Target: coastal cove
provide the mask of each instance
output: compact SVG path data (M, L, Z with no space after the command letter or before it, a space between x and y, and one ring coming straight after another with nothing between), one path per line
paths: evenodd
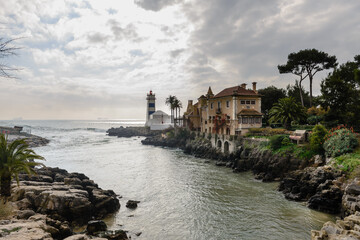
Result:
M278 182L264 183L255 179L251 172L235 174L230 169L217 167L211 162L185 154L181 150L141 145L142 137L120 138L106 136L105 130L113 126L140 125L139 122L129 121L112 122L108 121L21 121L32 128L32 133L47 138L50 142L47 146L36 148L36 152L48 160L44 163L50 167L60 167L72 172L80 172L85 174L95 181L102 189L112 189L115 193L124 196L120 199L121 207L117 214L106 219L109 228L118 229L120 224L122 229L132 232L143 232L140 236L133 239L280 239L310 239L310 229L320 229L325 221L334 220L334 216L322 213L309 209L303 204L286 200L282 193L277 191ZM125 209L125 203L130 199L140 200L139 207L135 210ZM16 123L9 121L8 125Z

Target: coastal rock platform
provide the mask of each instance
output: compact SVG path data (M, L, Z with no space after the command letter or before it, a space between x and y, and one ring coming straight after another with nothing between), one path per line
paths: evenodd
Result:
M118 196L111 190L104 190L82 173L68 173L65 169L44 167L36 170L37 174L32 176L24 174L19 174L19 186L14 181L12 187L12 196L6 200L14 207L14 216L10 219L0 221L0 237L6 239L114 239L127 239L126 233L122 230L110 231L104 231L93 233L82 232L81 234L75 234L71 229L76 226L85 226L91 220L100 219L119 210L120 206Z
M11 200L16 203L19 210L31 209L37 213L45 214L55 219L81 225L93 218L102 218L108 214L116 212L120 207L119 201L115 193L111 190L103 190L85 175L80 173L69 173L64 169L45 167L37 170L38 175L34 176L29 176L25 174L20 175L19 187L15 182L12 186L12 195Z

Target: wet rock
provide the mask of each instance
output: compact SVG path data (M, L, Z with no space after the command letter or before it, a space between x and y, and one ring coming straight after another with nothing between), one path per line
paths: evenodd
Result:
M320 184L317 190L318 192L314 195L308 200L308 207L312 209L318 210L324 212L335 214L340 212L343 192L342 191L339 187L332 184L332 181L328 180L323 184ZM322 185L326 185L323 188ZM326 184L329 183L331 184Z
M113 231L107 231L96 233L95 236L106 239L113 240L127 240L128 238L126 232L122 230L117 230Z
M139 202L140 204L140 201L130 200L126 203L126 207L132 209L133 209L137 208L138 204Z
M92 220L94 221L89 221L87 225L87 229L86 229L88 234L92 235L96 232L105 231L107 230L107 226L104 221L100 220Z
M214 164L217 166L226 166L227 163L225 162L219 161Z
M309 167L304 169L291 172L281 181L279 187L279 191L282 191L287 199L298 201L306 201L317 193L321 194L320 192L327 189L330 189L331 185L333 185L333 182L328 182L326 185L319 186L329 180L333 180L341 176L342 174L341 172L326 166L321 167ZM327 194L325 191L323 197Z

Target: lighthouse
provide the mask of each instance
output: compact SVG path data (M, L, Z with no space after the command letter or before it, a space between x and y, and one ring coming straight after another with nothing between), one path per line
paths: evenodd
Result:
M155 106L155 99L156 101L155 95L152 91L151 89L150 91L147 95L147 99L146 97L147 103L146 120L146 126L149 126L150 115L156 111Z

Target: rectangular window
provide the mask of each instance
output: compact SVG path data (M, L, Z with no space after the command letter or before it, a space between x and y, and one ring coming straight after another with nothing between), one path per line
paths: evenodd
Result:
M251 100L251 104L254 105L255 104L255 100Z
M254 124L255 120L254 118L249 118L249 124Z
M221 102L218 102L218 109L222 108L221 107Z
M149 107L152 108L150 107L155 107L155 103L149 103Z
M210 106L211 109L213 109L213 103L211 103Z
M246 104L250 104L250 100L246 100Z
M261 118L256 118L256 123L260 124L261 122Z
M245 100L241 100L241 104L245 104L246 103Z
M229 108L230 106L230 101L226 101L226 107Z
M245 124L249 123L248 122L248 118L247 117L243 117L242 119L242 123Z

